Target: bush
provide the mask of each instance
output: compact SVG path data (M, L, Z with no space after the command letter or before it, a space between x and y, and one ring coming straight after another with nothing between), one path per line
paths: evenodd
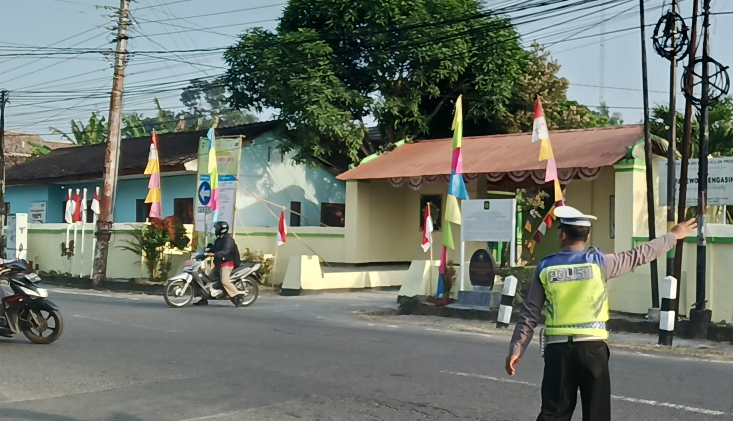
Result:
M265 258L264 254L260 252L252 251L247 247L241 257L242 262L253 263L257 263L261 265L257 272L262 275L263 279L267 281L267 276L272 270L273 260L271 259Z
M516 267L502 268L498 271L498 275L503 278L509 276L513 276L517 278L517 289L514 300L514 305L522 303L525 296L529 288L530 283L535 272L537 266L514 266Z
M183 250L188 247L189 239L186 235L185 227L177 217L171 216L163 219L154 218L147 224L136 227L133 231L133 240L122 240L127 244L118 248L135 253L145 260L145 265L151 282L165 282L171 267L170 259L165 254L166 247Z

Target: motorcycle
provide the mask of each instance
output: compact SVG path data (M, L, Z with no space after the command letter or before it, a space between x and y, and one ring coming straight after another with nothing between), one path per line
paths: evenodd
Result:
M33 273L28 273L28 264L24 259L4 263L0 272L0 279L6 279L14 295L5 296L2 300L7 327L0 327L0 334L6 337L10 337L14 334L21 332L32 342L38 344L51 344L61 336L63 329L63 322L58 307L47 299L48 291L40 285L41 278Z
M164 300L172 308L183 308L189 305L196 296L209 300L230 300L219 281L213 279L205 273L205 266L206 256L204 252L197 252L192 255L192 259L186 262L183 272L172 277L168 281L164 290ZM261 265L257 263L244 263L232 271L230 280L238 290L242 308L253 304L258 299L258 284L262 283L261 275L257 271Z

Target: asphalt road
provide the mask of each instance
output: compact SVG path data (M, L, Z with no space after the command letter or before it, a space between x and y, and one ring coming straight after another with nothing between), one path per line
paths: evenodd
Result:
M48 346L34 345L21 336L0 342L3 369L0 376L0 420L127 420L221 420L450 420L459 419L497 421L534 419L538 411L542 364L537 346L530 349L520 365L517 377L509 379L503 372L508 337L460 333L417 326L376 324L355 317L353 312L394 303L395 293L328 294L296 297L261 297L253 307L238 309L222 301L203 308L169 309L161 298L52 289L50 298L61 307L66 327L60 341ZM733 365L729 363L644 355L615 351L611 360L614 420L733 420Z

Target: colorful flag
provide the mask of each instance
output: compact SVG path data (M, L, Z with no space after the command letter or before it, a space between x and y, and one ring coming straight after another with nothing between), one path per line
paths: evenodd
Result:
M539 96L535 104L534 113L533 134L532 138L532 142L536 142L542 140L549 139L549 133L546 122L541 102Z
M214 213L213 220L215 223L218 219L219 200L218 181L218 177L217 156L215 144L215 133L214 126L208 130L207 136L210 141L210 146L208 156L208 161L207 172L209 173L210 183L212 194L210 201L208 205Z
M151 203L149 214L149 218L162 218L160 170L158 147L158 139L155 131L153 129L150 147L148 162L144 172L145 175L150 175L149 183L148 185L149 191L144 203Z
M528 219L525 223L524 227L527 232L531 232L532 230L532 224L530 220ZM531 219L531 216L530 217Z
M64 219L67 224L70 224L74 222L73 216L74 214L74 203L75 203L72 198L72 193L71 189L68 189L67 199L65 209Z
M278 247L284 244L287 240L287 229L285 221L285 215L284 210L281 210L281 214L279 219L277 235L277 245Z
M73 202L74 202L73 207L74 205L73 212L72 221L75 222L81 222L82 219L81 216L82 207L81 203L81 199L79 195L79 189L77 189L74 195Z
M468 200L469 198L463 177L462 148L463 120L462 103L462 94L456 99L454 118L451 128L453 132L451 171L449 182L448 194L446 203L445 222L443 228L443 244L439 269L438 285L436 295L438 299L444 292L444 275L446 267L447 249L455 249L452 232L451 222L457 225L461 225L461 213L459 199L464 200Z
M99 187L97 187L94 194L91 206L91 210L97 215L99 215L101 210L100 209L100 205L98 193L99 193Z
M423 234L421 246L425 253L429 250L432 245L432 240L433 224L430 212L430 205L429 202L426 206L425 211Z
M557 180L558 176L557 175L557 170L556 163L554 158L550 158L547 162L546 173L545 178L545 182L548 182L552 181Z

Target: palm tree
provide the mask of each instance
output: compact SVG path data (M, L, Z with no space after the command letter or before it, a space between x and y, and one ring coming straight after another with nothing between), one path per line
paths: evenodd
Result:
M92 145L105 142L108 130L108 125L104 117L99 117L97 113L93 112L86 126L80 121L71 120L71 136L65 132L53 127L48 128L54 134L62 135L62 138L78 145Z

